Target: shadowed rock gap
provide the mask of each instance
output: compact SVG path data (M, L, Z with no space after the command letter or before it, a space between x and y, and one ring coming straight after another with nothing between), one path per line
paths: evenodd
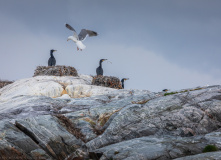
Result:
M36 138L34 134L20 124L16 122L15 121L15 126L26 135L32 139L35 143L39 145L39 142Z
M76 128L72 122L66 117L63 115L59 114L57 115L53 115L58 118L58 120L64 125L68 132L69 132L75 136L75 137L80 139L84 142L86 142L85 140L85 136L81 133L80 129Z
M51 151L49 151L41 146L40 144L39 146L39 141L37 139L35 135L26 128L17 122L15 122L15 127L16 127L22 132L29 137L41 148L50 156L54 158L57 158L53 156L50 152Z

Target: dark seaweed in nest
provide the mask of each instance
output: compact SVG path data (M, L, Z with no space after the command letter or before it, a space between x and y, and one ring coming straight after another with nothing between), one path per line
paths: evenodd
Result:
M33 77L38 76L78 76L77 70L73 67L69 66L38 66L36 69Z
M4 80L0 80L0 88L2 88L7 85L13 83L13 81Z
M93 78L92 85L102 86L107 87L119 89L122 89L121 83L119 78L110 76L94 76Z

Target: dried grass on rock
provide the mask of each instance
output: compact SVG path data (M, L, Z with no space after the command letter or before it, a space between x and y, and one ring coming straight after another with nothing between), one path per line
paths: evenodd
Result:
M0 80L0 88L2 88L7 85L13 83L13 81L4 80Z
M34 76L34 77L37 76L78 76L77 70L73 67L69 66L38 66L35 71Z
M92 85L102 86L111 88L122 89L121 83L119 78L110 76L94 76L93 78Z

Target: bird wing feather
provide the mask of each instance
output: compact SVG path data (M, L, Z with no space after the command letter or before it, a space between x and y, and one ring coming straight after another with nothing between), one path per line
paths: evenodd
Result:
M90 38L92 36L97 36L98 35L97 32L89 30L86 30Z
M81 41L85 40L87 36L91 37L92 36L97 36L97 33L93 31L84 29L82 29L78 36L80 41Z
M82 41L86 39L88 33L87 33L86 29L82 29L78 36L80 41Z
M74 34L74 38L75 36L78 40L79 39L77 34L74 28L68 24L65 24L66 28L67 28L72 31L73 31Z

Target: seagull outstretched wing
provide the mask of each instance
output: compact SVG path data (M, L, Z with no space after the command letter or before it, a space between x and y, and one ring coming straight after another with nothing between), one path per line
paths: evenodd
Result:
M65 24L66 28L67 28L72 31L74 32L74 36L75 38L79 39L77 34L74 28L68 24Z
M92 31L90 30L82 29L78 36L80 41L81 41L85 40L87 36L91 37L92 36L97 36L97 32Z

